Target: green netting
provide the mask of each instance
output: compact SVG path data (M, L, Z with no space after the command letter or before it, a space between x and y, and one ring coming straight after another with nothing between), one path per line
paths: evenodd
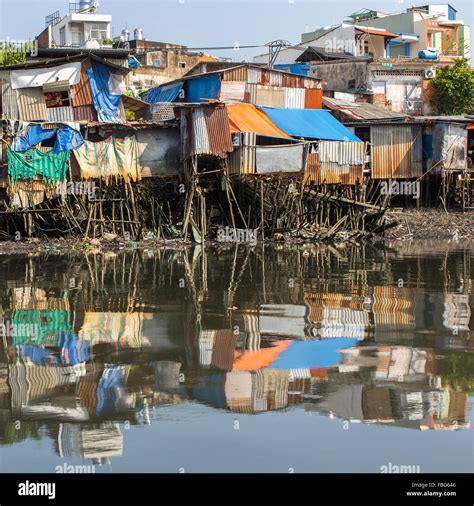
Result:
M11 181L16 181L20 179L32 180L36 175L41 175L44 181L51 182L64 181L68 169L69 151L63 151L56 154L48 153L43 153L35 149L31 149L25 152L16 152L8 148L8 176Z

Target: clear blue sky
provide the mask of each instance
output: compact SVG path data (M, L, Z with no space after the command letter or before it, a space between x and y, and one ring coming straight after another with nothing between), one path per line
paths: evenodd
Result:
M121 29L127 26L132 33L135 27L141 27L147 39L187 45L191 47L232 46L237 42L241 45L264 44L273 39L284 39L294 43L299 42L301 33L322 26L339 23L347 15L362 8L372 8L386 13L401 11L415 4L422 5L429 1L401 0L376 1L372 0L258 0L211 0L100 0L100 12L113 15L114 35L119 35ZM63 15L68 11L68 0L0 0L0 38L25 39L35 37L44 27L44 16L59 9ZM474 33L474 0L454 0L451 4L459 11L457 16L471 26ZM242 49L238 51L206 51L217 55L230 57L238 61L244 59L250 60L255 55L266 51L266 49Z

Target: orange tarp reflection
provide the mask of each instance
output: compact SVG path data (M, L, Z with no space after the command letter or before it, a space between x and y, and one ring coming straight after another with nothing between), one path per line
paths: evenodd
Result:
M277 342L272 346L268 348L263 348L256 352L248 351L244 353L236 352L234 358L233 370L242 370L249 371L261 369L268 367L277 359L281 352L283 352L294 340L283 340Z

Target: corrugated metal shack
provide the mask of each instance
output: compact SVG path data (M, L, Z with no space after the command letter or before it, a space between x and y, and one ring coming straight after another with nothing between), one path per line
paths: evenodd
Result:
M361 142L326 111L306 111L298 109L282 109L259 108L251 105L236 104L228 106L235 147L234 152L229 155L230 174L261 174L305 171L306 182L321 184L341 184L354 185L357 180L362 180L366 149L365 143ZM277 125L269 115L279 122Z
M322 108L322 88L320 79L307 77L275 69L267 69L253 64L236 64L229 68L210 67L213 71L188 75L180 79L150 90L143 95L146 100L153 104L164 102L198 102L212 100L218 100L226 104L241 103L254 104L264 106L294 108Z
M130 69L116 65L91 54L48 61L32 62L20 65L9 66L0 71L1 105L1 118L5 120L16 120L36 122L74 122L82 124L100 121L108 121L122 122L126 120L124 100L128 100L128 105L133 107L132 111L136 110L136 103L132 104L130 97L121 98L125 93L124 77ZM112 105L103 100L107 85L112 97ZM112 81L114 89L109 89ZM104 112L107 105L110 110ZM143 109L147 104L141 104Z
M426 165L426 169L430 171L434 175L439 175L445 172L464 172L468 167L468 138L472 135L469 126L474 124L474 120L463 116L426 116L417 118L423 128L423 135Z
M323 97L323 106L328 109L360 138L369 143L370 176L374 179L402 179L417 178L423 176L423 141L421 125L416 123L414 119L402 113L391 111L373 104L350 102L333 98Z

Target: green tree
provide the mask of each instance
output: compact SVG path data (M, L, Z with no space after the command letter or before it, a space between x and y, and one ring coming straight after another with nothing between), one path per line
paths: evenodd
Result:
M454 64L437 69L436 76L431 80L431 84L434 90L434 102L440 114L445 115L460 115L470 113L474 110L474 77L467 59L458 59Z
M0 43L0 65L9 65L22 64L26 62L26 48L19 48L13 44Z

